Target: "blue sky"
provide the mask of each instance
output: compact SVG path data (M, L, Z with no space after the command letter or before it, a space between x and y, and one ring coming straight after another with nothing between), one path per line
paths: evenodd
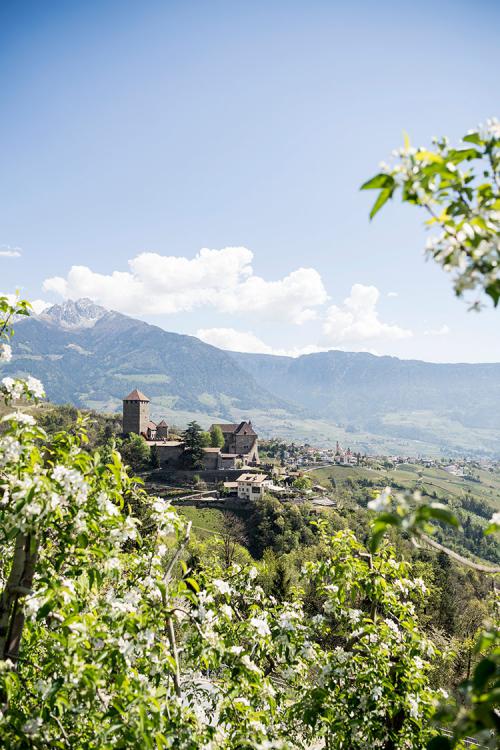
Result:
M86 296L174 331L199 335L214 344L245 349L296 353L322 348L364 349L378 353L440 361L500 361L500 312L468 313L466 304L454 297L449 278L422 257L426 236L416 211L394 203L370 224L367 213L373 196L358 189L409 131L413 144L428 143L435 133L457 138L473 125L499 113L498 84L500 4L486 1L466 2L277 2L112 2L28 2L4 0L0 5L0 159L0 291L8 292L19 286L28 297L54 303L65 297Z

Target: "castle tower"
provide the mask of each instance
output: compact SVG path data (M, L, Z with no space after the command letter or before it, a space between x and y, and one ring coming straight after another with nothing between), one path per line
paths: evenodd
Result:
M148 427L150 422L149 411L150 399L135 388L128 396L123 399L123 432L125 435L130 433L143 434L147 434Z

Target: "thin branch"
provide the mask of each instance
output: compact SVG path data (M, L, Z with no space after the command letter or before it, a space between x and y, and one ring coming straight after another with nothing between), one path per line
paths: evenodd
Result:
M500 566L494 567L487 566L479 563L476 563L468 559L430 538L429 536L422 534L420 538L432 547L443 552L453 559L462 564L473 569L490 574L495 574L500 573ZM419 546L414 539L415 546Z
M182 693L180 684L181 680L180 673L179 658L175 636L173 621L171 617L167 617L167 634L172 654L175 664L175 669L173 677L174 686L177 697L182 698Z
M188 543L190 538L190 534L192 522L190 520L186 527L185 535L178 547L169 564L167 568L163 580L165 584L169 581L174 567Z

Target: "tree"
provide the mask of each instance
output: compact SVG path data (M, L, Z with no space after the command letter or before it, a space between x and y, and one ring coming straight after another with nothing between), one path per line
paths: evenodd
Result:
M156 444L152 444L150 452L150 465L153 470L160 468L161 465L159 455L158 448Z
M149 446L145 440L140 436L131 432L128 436L117 444L123 459L132 469L135 472L143 471L149 468L151 464L151 451Z
M182 462L185 468L194 469L199 469L203 467L203 440L201 426L195 421L191 421L183 433L184 449L182 456Z
M210 432L206 431L201 431L200 435L201 435L202 446L205 447L210 447L211 445L211 436Z
M223 543L224 557L223 556L225 568L229 568L233 564L238 548L246 544L248 540L245 525L241 519L236 514L229 512L224 513L221 534Z
M223 448L225 443L223 434L221 429L219 425L213 424L210 431L211 445L213 447Z
M458 147L452 147L446 137L434 139L432 149L411 147L407 135L403 147L397 151L397 161L393 166L383 165L382 171L362 185L362 190L373 189L380 191L370 213L372 219L388 200L399 193L403 201L423 208L427 215L426 226L439 229L427 241L427 253L446 270L453 273L455 293L460 296L467 290L479 289L489 295L496 307L500 299L500 123L494 119L466 134ZM480 307L477 299L473 307Z
M312 482L310 478L305 476L298 476L293 482L293 488L303 491L309 491L312 487Z

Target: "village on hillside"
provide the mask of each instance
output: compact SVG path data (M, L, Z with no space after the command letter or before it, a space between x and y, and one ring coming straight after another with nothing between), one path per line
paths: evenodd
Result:
M318 472L334 467L373 473L408 468L419 473L427 470L444 472L452 478L475 481L479 465L466 459L454 460L404 456L368 456L344 447L337 441L335 448L324 448L305 444L287 443L278 439L261 441L250 419L235 423L213 423L207 435L219 435L218 444L202 445L196 466L191 465L189 459L190 446L186 442L186 438L172 431L164 418L155 424L150 415L150 399L136 388L123 399L123 435L128 436L134 434L141 437L155 457L155 469L150 473L149 482L157 487L175 485L192 489L194 485L205 488L198 494L207 501L236 500L242 503L252 502L268 494L281 499L334 507L336 503L331 481L317 482ZM479 467L488 470L488 462L483 462Z

